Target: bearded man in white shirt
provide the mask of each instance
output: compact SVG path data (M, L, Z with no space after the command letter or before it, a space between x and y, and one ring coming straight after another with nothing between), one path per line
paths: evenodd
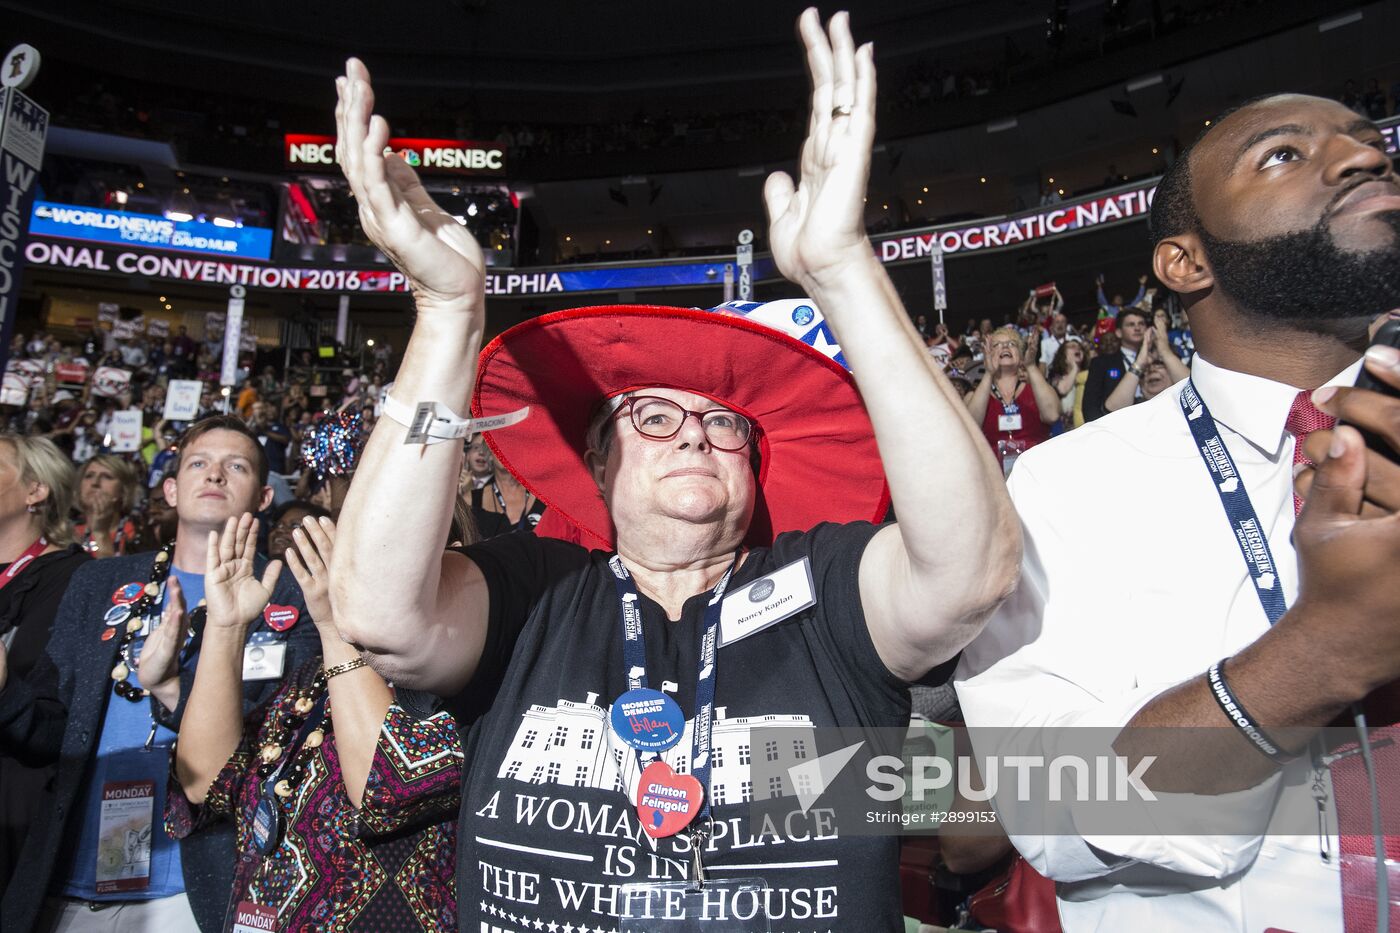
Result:
M996 750L978 727L1196 727L1190 742L1134 729L1117 733L1113 749L1133 762L1157 755L1143 781L1153 792L1187 796L1200 813L1228 812L1238 818L1228 831L1106 833L1070 806L1034 834L1010 834L1036 869L1056 881L1064 930L1240 931L1344 929L1339 843L1327 764L1308 752L1316 731L1400 676L1400 517L1400 467L1366 447L1355 426L1328 430L1324 412L1378 433L1400 450L1400 401L1350 388L1361 369L1371 321L1400 304L1400 186L1377 127L1336 102L1294 94L1252 100L1214 123L1161 181L1151 213L1155 274L1189 309L1198 351L1190 380L1027 453L1008 481L1023 522L1026 546L1020 587L965 653L955 680L979 757ZM1077 504L1094 494L1104 475L1131 475L1148 491L1135 525L1166 532L1134 535L1117 513L1087 514ZM1312 835L1288 835L1274 823L1285 803L1302 793L1305 806L1318 773L1326 824ZM1087 556L1123 540L1130 533L1136 567L1184 567L1184 573L1104 574ZM1235 529L1243 490L1272 567L1245 555ZM1366 369L1384 382L1400 388L1400 353L1374 349L1365 354ZM1346 929L1374 929L1375 906L1346 901ZM1205 463L1201 432L1212 426L1229 457Z

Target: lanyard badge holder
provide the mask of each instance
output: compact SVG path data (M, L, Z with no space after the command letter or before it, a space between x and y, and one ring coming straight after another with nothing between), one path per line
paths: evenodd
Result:
M278 847L285 832L285 816L282 806L283 798L276 793L276 788L283 775L308 737L323 720L328 694L323 694L303 722L296 736L294 744L284 751L281 764L264 779L253 818L252 837L254 846L261 855L270 856Z
M612 705L611 724L616 735L637 754L640 774L634 804L644 831L655 839L669 837L686 830L690 848L690 879L680 882L641 882L622 886L618 933L680 933L697 929L709 933L769 931L769 919L763 914L765 882L756 878L716 880L707 879L702 855L710 834L709 785L719 626L723 594L738 563L738 555L715 587L705 610L695 695L696 707L691 740L691 774L677 774L658 754L682 741L685 716L674 699L647 686L645 642L637 591L619 556L610 558L620 605L628 688Z
M1287 607L1270 547L1244 484L1207 405L1197 392L1193 381L1189 380L1179 397L1179 403L1202 460L1207 468L1235 536L1259 600L1271 627L1285 614ZM1327 769L1339 756L1327 754L1315 738L1309 749L1312 772L1311 791L1317 806L1319 855L1323 862L1332 862L1327 821L1328 786L1324 778ZM1370 742L1362 720L1357 729L1363 759L1369 762ZM1207 676L1214 688L1220 678L1220 664L1216 664ZM1239 722L1217 693L1216 698L1238 727ZM1271 741L1256 732L1255 744L1266 744ZM1378 878L1377 890L1383 891L1387 886L1382 876ZM1375 795L1374 775L1368 765L1368 777ZM1378 875L1386 871L1384 860L1379 860ZM1382 896L1377 898L1378 903L1386 899Z

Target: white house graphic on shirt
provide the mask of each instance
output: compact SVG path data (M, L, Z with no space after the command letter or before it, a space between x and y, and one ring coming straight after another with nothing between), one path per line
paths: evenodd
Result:
M561 698L555 706L530 705L495 776L535 784L549 783L625 792L634 798L640 774L636 754L611 732L609 708L598 704L598 694L590 692L582 703ZM744 802L795 794L784 779L788 766L807 760L815 751L812 722L809 716L773 714L727 719L725 707L716 707L712 732L710 794L713 805ZM681 741L659 756L678 773L688 773L693 721L687 719ZM769 787L754 790L750 766L755 759L765 761ZM751 729L764 728L763 749L751 748ZM773 729L784 729L780 738L774 738Z

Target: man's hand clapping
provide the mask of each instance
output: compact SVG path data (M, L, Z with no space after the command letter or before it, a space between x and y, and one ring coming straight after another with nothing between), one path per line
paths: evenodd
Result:
M254 573L258 522L248 512L237 518L228 518L222 534L210 531L207 544L205 582L205 594L209 627L230 627L246 626L261 613L271 597L282 566L281 561L270 561L260 581Z
M148 691L169 710L174 710L178 704L180 687L179 678L179 656L188 629L186 606L179 580L172 574L167 583L167 601L162 613L161 623L148 635L141 649L137 666L142 687Z

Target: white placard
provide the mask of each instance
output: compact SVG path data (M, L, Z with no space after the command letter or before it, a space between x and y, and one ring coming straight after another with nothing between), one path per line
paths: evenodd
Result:
M98 320L103 322L114 323L118 320L120 305L113 302L100 302L98 305Z
M106 366L97 368L93 375L91 395L106 397L117 397L128 389L132 373L126 370Z
M140 450L142 434L142 411L138 409L127 409L112 413L111 420L112 449L116 452L134 452Z
M29 388L26 379L17 373L7 371L0 382L0 405L25 406L28 401Z
M7 364L7 372L15 374L24 380L26 388L31 389L36 388L44 382L45 373L43 364L36 360L12 360Z
M164 419L176 421L192 421L197 417L204 387L202 382L197 380L171 380L168 385L163 414Z

